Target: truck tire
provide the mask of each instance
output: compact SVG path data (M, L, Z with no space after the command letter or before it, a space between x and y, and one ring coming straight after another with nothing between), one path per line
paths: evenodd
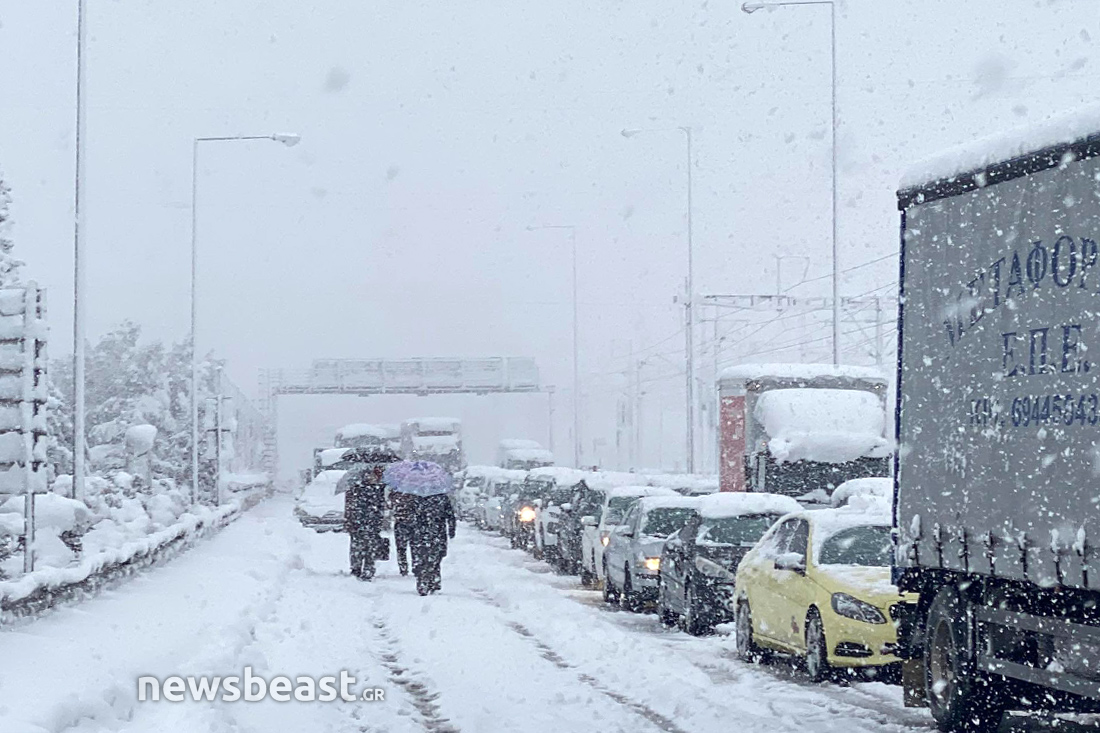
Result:
M932 601L925 626L924 653L925 681L927 699L933 716L940 730L946 733L993 733L999 726L1005 707L1003 684L976 670L967 641L966 601L953 586L944 586L938 591Z

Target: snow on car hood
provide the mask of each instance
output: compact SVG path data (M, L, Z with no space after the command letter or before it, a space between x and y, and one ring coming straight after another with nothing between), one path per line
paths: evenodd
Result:
M333 511L342 512L344 507L344 495L336 493L338 481L347 472L340 470L329 470L321 473L311 482L307 485L297 500L297 506L311 515L320 516Z
M829 565L817 565L816 570L828 584L825 588L831 592L846 592L863 599L870 600L887 599L893 597L900 597L900 591L891 581L891 569L887 567L879 567L852 565Z
M768 448L778 463L803 460L828 463L844 463L863 457L886 457L893 446L883 435L885 427L885 410L879 397L873 393L859 390L812 388L772 390L759 395L754 411L754 418L762 424L768 436Z

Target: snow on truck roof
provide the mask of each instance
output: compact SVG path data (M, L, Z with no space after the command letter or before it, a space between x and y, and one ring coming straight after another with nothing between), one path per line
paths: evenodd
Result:
M541 449L542 445L537 440L523 439L502 439L499 443L498 448L503 451L509 451L519 449Z
M720 383L772 378L779 379L801 379L810 380L821 377L830 377L877 381L884 384L888 381L883 373L877 369L869 367L842 365L787 363L765 364L744 364L732 366L721 371L719 378Z
M379 439L389 439L398 437L400 432L398 426L377 424L355 423L341 427L337 432L337 435L346 439L350 439L360 437L373 437Z
M869 391L845 389L798 388L770 390L760 395L752 415L763 427L770 439L768 443L769 451L780 463L804 460L831 463L844 463L864 456L883 457L889 454L893 444L884 437L885 413L879 397Z
M697 498L699 515L707 519L720 519L741 516L761 514L776 514L783 515L800 511L802 507L792 497L763 493L726 492Z
M953 147L914 164L905 173L900 183L901 190L916 188L933 183L959 178L980 172L995 164L1026 156L1062 144L1069 144L1100 137L1100 104L1085 107L1052 115L1037 123L1018 127Z
M549 450L538 448L514 448L506 451L506 455L508 459L532 461L533 460L553 460L553 455Z
M453 430L461 427L461 420L457 418L441 417L428 417L426 418L415 418L404 421L404 425L415 425L422 430Z

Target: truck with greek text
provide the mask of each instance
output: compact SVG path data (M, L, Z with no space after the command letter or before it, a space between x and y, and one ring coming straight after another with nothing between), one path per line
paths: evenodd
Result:
M901 223L894 511L896 546L893 580L902 591L919 593L919 603L897 619L907 705L928 705L941 731L994 731L1006 711L1022 709L1100 711L1100 388L1100 330L1096 314L1100 304L1100 108L949 152L909 173L898 194Z

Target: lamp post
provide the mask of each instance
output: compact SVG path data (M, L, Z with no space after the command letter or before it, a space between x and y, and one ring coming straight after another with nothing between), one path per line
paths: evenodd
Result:
M576 225L532 225L527 227L528 231L555 229L570 231L571 246L572 276L572 343L573 389L573 418L574 468L581 468L580 404L579 380L578 287Z
M85 394L85 325L86 321L85 304L86 291L84 274L86 267L83 239L83 181L85 162L84 150L86 126L85 103L85 60L87 43L86 32L86 13L85 0L78 0L76 111L74 190L74 263L73 380L74 429L73 458L73 479L72 498L77 499L83 496L85 473L85 455L84 451L86 419Z
M693 209L692 162L693 158L692 143L692 128L688 126L679 126L673 129L683 132L686 138L687 172L687 271L685 313L686 403L686 425L687 429L686 444L686 465L688 473L693 473L695 464L695 403L694 393L695 389L694 348L694 265L692 213ZM627 139L642 133L667 131L662 129L624 129L621 134Z
M833 361L834 365L840 365L840 303L839 290L838 229L837 144L837 71L836 35L836 8L834 0L775 0L766 2L744 2L741 7L747 15L763 9L788 6L827 5L830 10L831 34L831 119L832 231L832 327Z
M272 140L293 148L300 140L300 136L292 133L276 133L267 135L201 137L193 139L191 218L191 376L191 467L192 477L191 496L192 504L198 500L199 488L198 460L199 431L198 408L198 371L197 332L197 272L198 264L197 241L197 217L198 161L200 143L221 142L234 142L258 140Z

